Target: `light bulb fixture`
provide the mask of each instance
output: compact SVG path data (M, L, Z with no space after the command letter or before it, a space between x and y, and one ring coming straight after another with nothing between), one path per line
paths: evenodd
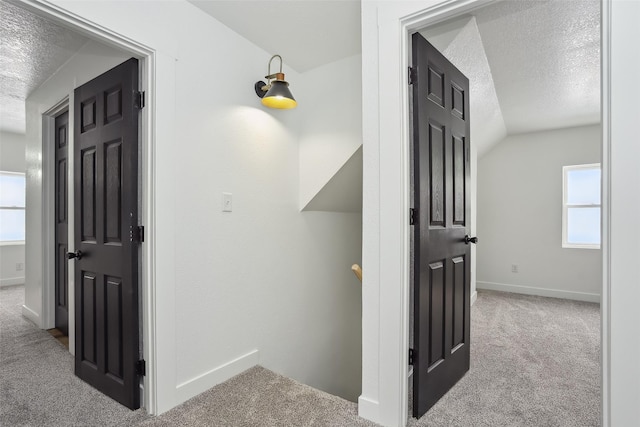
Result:
M261 81L256 82L254 86L255 91L258 97L262 98L262 104L270 108L281 109L291 109L296 107L297 103L290 91L288 87L289 83L284 80L285 76L282 70L282 59L280 55L273 55L268 64L268 73L265 77L268 83ZM280 61L280 72L271 74L271 67L272 61L277 57Z

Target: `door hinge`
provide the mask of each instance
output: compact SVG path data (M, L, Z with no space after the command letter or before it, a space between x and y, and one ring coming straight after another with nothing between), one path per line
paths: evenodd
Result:
M410 225L415 225L416 219L416 209L412 208L410 208Z
M144 242L145 233L144 226L131 226L130 229L130 241L132 242L136 242L140 243Z
M144 359L140 359L142 360L138 360L136 364L136 374L140 376L146 376L146 363Z
M137 91L136 93L135 91L134 101L135 107L138 109L143 109L145 106L145 92L143 91Z
M408 75L409 85L410 85L414 84L417 80L417 68L413 67L409 67L408 70Z
M409 354L408 361L409 365L413 366L414 365L415 357L415 353L414 349L409 349Z

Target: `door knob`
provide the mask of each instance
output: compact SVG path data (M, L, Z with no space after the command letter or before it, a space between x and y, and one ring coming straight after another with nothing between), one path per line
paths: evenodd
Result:
M74 252L68 252L67 257L68 255L68 259L74 259L74 258L79 260L81 259L83 255L82 251L78 250Z
M478 239L477 237L470 237L469 235L465 235L464 242L466 244L472 243L477 245Z

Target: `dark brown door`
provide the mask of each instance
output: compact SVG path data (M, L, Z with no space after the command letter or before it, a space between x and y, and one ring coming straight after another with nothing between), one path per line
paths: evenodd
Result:
M136 240L138 221L138 110L136 100L138 84L138 61L132 58L75 90L74 106L75 246L76 252L68 254L75 259L75 330L76 334L75 373L82 379L132 410L140 406L139 376L136 371L136 364L139 359L138 275L138 244Z
M470 364L470 251L466 237L469 230L470 197L469 190L470 171L469 166L470 151L469 142L469 80L418 33L412 36L413 76L414 203L416 208L414 260L414 331L413 416L420 417L430 408L468 371Z
M55 202L55 246L56 250L55 257L55 327L68 336L68 260L67 256L68 248L68 187L67 183L68 169L68 155L69 115L68 111L58 115L55 119Z

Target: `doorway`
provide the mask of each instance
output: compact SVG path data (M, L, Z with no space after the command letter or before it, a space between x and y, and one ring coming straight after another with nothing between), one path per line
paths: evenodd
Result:
M42 20L50 20L72 32L81 39L88 36L78 52L27 100L27 111L35 111L39 120L33 120L28 127L29 142L26 150L33 159L42 160L30 164L31 181L27 183L32 202L27 225L28 254L30 275L25 291L26 299L23 314L44 330L56 327L56 298L66 300L67 306L70 353L74 353L76 335L74 331L75 320L74 311L75 283L73 274L69 274L69 285L67 294L56 293L56 265L60 263L56 248L56 194L55 131L55 118L69 105L68 129L72 129L75 123L72 113L74 98L73 89L117 64L133 56L138 58L140 72L137 81L141 90L145 91L148 99L153 97L154 67L154 52L140 44L125 39L113 32L92 26L64 12L39 3L18 4L18 7ZM150 263L154 255L153 246L146 245L141 250L141 268L136 271L142 292L135 322L141 325L139 342L143 352L142 358L148 361L151 367L155 366L154 349L155 327L150 320L155 314ZM140 163L138 189L146 196L145 200L138 200L138 220L146 225L153 225L152 204L148 203L153 193L151 135L154 113L150 107L140 113L140 144L137 153ZM142 406L150 413L155 412L155 372L147 368ZM74 221L71 167L65 178L68 186L66 214L69 225ZM73 250L73 227L68 227L68 246ZM73 152L67 152L67 165L73 164ZM69 132L67 145L73 146L73 132ZM146 240L153 240L153 233ZM81 58L89 59L81 64Z
M512 111L504 112L505 121L507 125L502 124L503 130L503 135L498 137L497 141L505 140L512 141L512 146L518 144L523 144L523 139L536 139L536 132L542 132L538 138L539 140L553 138L556 133L560 136L555 137L560 144L566 136L573 133L581 135L575 139L584 139L583 136L587 135L596 144L588 150L592 153L596 153L597 159L583 161L583 163L589 163L592 161L600 161L599 154L601 147L600 137L601 133L600 122L600 101L599 80L601 72L600 67L599 42L599 24L600 19L598 2L592 2L589 12L595 12L588 15L583 6L580 12L571 12L576 18L585 20L584 27L588 27L595 35L591 34L590 43L586 46L595 49L582 54L591 59L591 63L583 64L579 69L587 73L586 80L591 83L582 91L587 93L589 88L594 89L588 93L592 94L591 99L586 99L586 106L581 107L586 111L590 111L589 118L582 118L583 121L575 121L575 118L571 118L563 117L564 122L561 122L559 118L554 124L563 123L563 127L569 129L565 131L538 129L534 128L536 120L530 119L530 123L525 123L517 120L519 119ZM456 50L455 42L457 30L464 41L464 47L475 52L479 49L474 44L472 30L476 25L475 19L479 16L482 20L482 8L478 14L476 10L466 15L461 15L431 26L420 32L428 34L431 30L431 35L436 41L444 45L449 45L454 47L449 48L448 52L459 55L465 50L461 49ZM593 288L597 290L598 294L589 294L581 292L573 292L557 291L554 289L539 289L540 293L537 295L558 297L589 301L599 301L599 291L602 287L602 283L600 279L601 275L601 270L595 271L592 276L596 278ZM515 243L522 242L522 246L528 248L532 248L536 239L543 240L543 233L539 230L535 232L536 236L532 239L525 237L528 231L537 229L535 224L528 221L522 222L528 212L518 211L516 208L516 212L512 211L512 218L521 220L520 225L525 227L524 233L510 233L510 236ZM555 165L554 153L549 153L546 159L549 164L554 164L549 173L554 177L553 181L554 189L535 191L553 191L553 198L556 202L561 201L561 195L562 183L562 166ZM517 11L511 10L503 11L497 10L500 4L496 5L487 6L484 10L494 9L492 20L498 22L510 20L503 18L517 12L522 13L524 11ZM552 244L558 243L553 249L558 251L563 250L559 242L560 236L560 215L555 215L555 222L551 225L545 226L557 232L557 238ZM491 58L491 51L486 55L494 61L494 65L491 69L494 73L494 77L498 83L495 85L500 86L500 71L499 66L495 62L495 57ZM584 38L585 34L581 33L578 37L574 36L572 42L575 49L578 49L584 45ZM509 269L508 274L514 274L523 273L520 269L523 267L517 263L510 264L506 267ZM510 94L504 96L504 84L498 91L503 90L499 97L503 106L509 106ZM535 4L527 6L525 2L520 2L519 5L525 5L524 12L533 13L535 14L535 8L540 6ZM594 253L594 261L585 261L585 263L591 265L596 264L600 265L601 257L599 253ZM492 103L490 97L486 96L482 98L485 104L483 108L490 111ZM485 117L481 117L481 122L485 127L490 128L493 124L489 118ZM482 42L486 43L492 39L491 36L486 36L481 38L477 38L480 42L480 49L482 49ZM481 155L485 155L494 148L490 146L481 147ZM552 205L549 209L553 211L551 215L557 214L560 208L561 204L557 206ZM479 206L484 206L485 212L493 205L495 209L495 199L491 205L479 203ZM478 233L481 238L481 242L489 242L493 239L482 239L483 230L478 228ZM471 133L476 136L480 135L486 140L487 136L482 134L482 132L477 129ZM529 151L528 163L533 164L536 158ZM518 292L519 288L517 286L499 290L505 290L513 292ZM535 198L536 193L533 191L523 191L531 198ZM511 55L509 59L515 63L520 63L515 55ZM574 152L580 151L580 147L576 146L572 146L570 151ZM506 181L515 182L513 178L506 175L503 177ZM502 31L503 36L514 30L508 28ZM486 288L486 282L479 282L478 288ZM488 237L492 237L496 230L492 230L486 233ZM519 234L522 234L523 240L513 239L513 237ZM551 122L552 120L550 115L545 116L544 114L540 116ZM506 8L512 9L516 6L507 3ZM506 41L500 45L501 49L508 50L505 46ZM529 181L535 182L540 181L536 178L531 177ZM479 268L480 274L486 274L486 268L484 270ZM553 112L556 106L547 108L548 111ZM516 70L511 77L515 80L517 75ZM593 376L597 377L599 372L596 368ZM558 68L558 73L561 73L567 69ZM543 262L537 265L542 265L549 266L549 263ZM468 68L469 64L467 56L467 62L462 64ZM529 34L529 38L535 38L536 34ZM508 197L509 192L503 192L504 197ZM520 170L527 170L521 163ZM506 226L507 224L503 218L501 223ZM486 267L487 262L483 261L482 267ZM528 288L519 293L528 293ZM556 100L560 105L564 100ZM496 168L497 164L494 162L492 167ZM535 257L532 253L531 258L535 261ZM557 15L565 11L557 11ZM479 280L487 280L480 276ZM523 100L528 97L518 97ZM556 82L551 81L549 86ZM474 21L468 21L471 17ZM525 18L519 18L521 22ZM535 99L531 102L535 105ZM546 252L552 252L549 248ZM487 19L486 13L483 18ZM478 22L478 27L482 24ZM540 147L544 146L541 142ZM530 49L526 52L532 52ZM527 136L518 136L523 134ZM568 108L567 111L573 110ZM515 252L512 248L511 252ZM474 166L474 169L479 169ZM436 29L439 31L432 31ZM577 126L579 129L575 130Z
M412 211L414 233L413 259L414 281L413 294L413 342L410 362L413 367L413 416L420 418L469 371L470 345L470 243L476 243L478 238L470 237L470 145L469 80L418 32L412 35L412 53L411 84L412 88L413 172L414 201Z

